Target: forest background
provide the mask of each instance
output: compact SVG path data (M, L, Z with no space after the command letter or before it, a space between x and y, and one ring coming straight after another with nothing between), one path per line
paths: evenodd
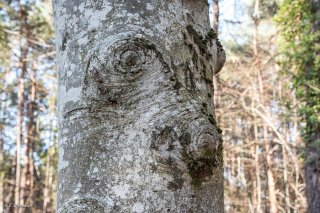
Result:
M313 197L315 201L320 201L320 59L319 6L314 5L318 0L209 0L211 23L227 53L227 62L222 71L214 78L216 115L218 124L222 131L224 142L225 212L235 213L240 212L306 212L309 200L309 208L317 204L306 198ZM12 212L16 210L20 212L56 212L57 158L57 118L56 114L57 74L55 62L54 27L52 17L52 4L50 0L0 0L0 212Z

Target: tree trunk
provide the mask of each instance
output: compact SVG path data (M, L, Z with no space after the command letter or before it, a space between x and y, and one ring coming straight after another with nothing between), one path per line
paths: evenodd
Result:
M22 39L24 33L26 29L26 17L23 12L22 6L19 0L19 7L20 27L19 31L20 39L19 43L20 47L20 53L19 62L20 74L18 80L18 105L17 122L16 155L16 159L15 190L15 197L14 201L16 205L20 204L21 197L23 197L23 190L25 179L21 177L21 166L20 162L21 156L21 147L23 136L23 130L24 110L25 96L24 98L25 84L25 77L27 70L27 64L25 59L28 53L28 46L24 45ZM23 189L21 191L21 184ZM22 179L22 184L20 182Z
M256 171L255 174L256 181L256 185L254 185L254 190L258 191L257 192L257 200L256 211L254 212L261 213L261 184L260 173L259 154L260 150L258 134L257 120L256 116L254 116L253 125L254 133L255 149L254 153L255 157L254 163Z
M48 205L50 200L49 191L49 187L50 187L48 182L49 182L50 170L50 149L48 149L48 152L46 158L46 160L45 175L44 182L43 197L43 211L41 212L46 213L47 211Z
M36 100L36 82L35 73L36 71L33 66L29 73L30 79L30 86L28 90L29 95L28 110L27 117L28 115L28 120L26 123L25 151L24 160L23 178L24 180L23 189L20 196L21 201L24 205L33 206L34 186L34 168L33 149L36 136L36 124L35 120ZM20 207L19 212L27 212L31 210L30 208L24 209Z
M213 27L214 31L218 34L219 22L219 0L213 0L214 10L213 23Z
M270 209L270 213L277 213L278 211L277 205L276 190L275 180L274 175L272 169L273 162L272 158L273 152L271 145L271 143L268 139L268 134L267 127L265 126L263 126L264 141L266 154L267 173L268 189L269 193Z
M101 0L93 1L72 1L54 0L57 50L57 61L59 69L59 137L58 212L223 212L223 172L222 139L216 126L212 96L213 92L212 75L220 71L225 60L225 54L209 24L208 5L206 0L138 1Z
M320 212L320 151L319 147L320 137L320 123L319 119L313 122L310 118L306 118L307 122L306 123L306 129L315 131L308 136L307 147L307 154L310 160L306 164L306 177L307 191L308 209L308 213L316 213ZM310 0L311 8L311 13L313 16L312 22L313 26L313 31L315 35L320 29L320 22L319 18L320 10L320 0ZM318 100L310 94L310 87L306 86L308 100L307 101L307 105L310 107L315 107L316 104L320 104L311 100ZM310 70L315 68L311 67L317 65L313 63L310 67L306 66L306 79L310 80L310 78L314 78L310 74ZM319 50L315 53L318 58L320 57L320 52ZM316 59L313 60L316 61Z
M219 75L214 75L213 80L214 88L215 90L214 95L214 99L215 109L217 109L216 114L217 122L219 123L221 122L220 119L221 116L219 110L220 112L220 107L219 105L221 97L221 88ZM219 0L213 0L213 28L216 34L218 35L219 21Z
M4 159L3 150L4 142L3 131L3 126L0 126L0 210L1 212L4 208L4 181L5 175L4 166ZM2 112L0 113L2 114L0 118L1 118L1 122L5 123L3 122L5 121L4 112L4 108L1 103L0 106L0 108Z
M50 201L50 189L52 186L52 169L51 162L52 151L55 151L54 150L54 144L52 148L50 147L50 141L51 143L55 141L54 135L55 133L53 127L53 116L51 116L50 124L50 139L46 145L47 145L48 149L46 157L45 176L44 180L43 199L43 211L41 212L45 213L48 212L48 208Z

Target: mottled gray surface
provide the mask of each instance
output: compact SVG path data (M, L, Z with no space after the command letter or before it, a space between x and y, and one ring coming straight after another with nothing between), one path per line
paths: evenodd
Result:
M223 175L222 142L214 116L212 76L220 71L225 60L225 55L221 45L209 25L207 1L201 0L170 0L166 1L152 0L104 0L86 1L64 0L54 0L54 7L59 76L59 155L58 212L223 212Z

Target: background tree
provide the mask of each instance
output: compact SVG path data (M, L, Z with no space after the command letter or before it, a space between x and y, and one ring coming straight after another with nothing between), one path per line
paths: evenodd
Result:
M276 20L281 30L281 37L280 50L282 54L281 61L281 65L285 73L291 76L291 87L295 88L296 94L298 101L297 105L289 107L297 107L301 116L300 120L303 138L306 144L306 168L305 166L306 174L308 204L308 212L313 213L320 211L320 156L320 71L320 48L319 44L320 40L320 26L319 22L320 14L320 2L316 0L286 0L283 5Z
M225 14L227 10L220 9L225 18L220 19L221 32L227 32L220 35L226 49L229 60L223 72L219 74L221 89L220 104L217 113L220 117L220 124L223 131L223 137L225 141L225 208L226 212L302 212L306 210L303 167L303 161L301 157L303 145L299 136L298 115L293 108L287 108L287 103L294 104L297 100L294 92L287 86L290 81L290 76L282 75L278 62L277 40L278 33L273 18L279 6L276 1L250 1L250 5L239 1L235 4L228 4L229 16ZM223 2L219 2L222 8L226 7Z
M45 119L50 104L56 103L47 100L55 96L54 92L51 88L52 93L48 95L47 89L49 85L55 82L54 73L52 70L53 64L53 59L52 30L50 17L50 13L44 10L45 5L50 7L51 2L47 1L1 1L1 33L2 37L1 44L5 45L6 49L2 48L0 52L1 58L1 66L0 68L3 82L1 90L1 109L3 109L1 116L1 151L3 162L1 159L1 177L2 185L1 202L1 211L8 208L8 212L40 212L42 208L43 202L42 193L48 189L54 192L55 182L54 168L50 175L52 181L50 186L46 185L45 190L43 188L45 169L44 165L41 161L47 157L41 157L45 151L55 149L54 140L48 143L45 135L49 134L55 134L54 130L56 129L54 122L49 124L53 126L50 131L45 129L47 125ZM54 212L54 195L46 202L47 210ZM56 167L56 155L51 158L48 168ZM29 208L15 208L18 204ZM14 125L16 126L17 132L12 131ZM13 155L12 150L17 153ZM17 143L12 143L14 139ZM43 144L49 144L47 147Z

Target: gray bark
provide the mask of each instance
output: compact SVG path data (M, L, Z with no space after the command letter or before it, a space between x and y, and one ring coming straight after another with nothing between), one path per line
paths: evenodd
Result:
M221 130L216 126L214 113L212 75L220 71L225 61L225 54L214 32L210 30L207 0L172 0L166 1L150 0L146 1L132 0L128 1L112 0L79 1L73 0L53 0L56 30L57 58L59 73L59 137L58 212L223 212L223 166Z
M307 155L310 160L306 162L305 170L306 180L306 186L308 206L308 213L320 213L320 151L319 147L320 137L320 126L319 119L316 121L312 121L307 118L306 127L307 131L313 130L314 132L310 133L306 146L307 148ZM320 13L320 0L310 0L312 17L313 33L316 34L320 29L320 19L319 21ZM314 107L317 103L311 99L316 100L309 92L310 88L306 86L307 95L308 99L306 104L310 107ZM315 78L309 73L313 66L317 65L311 64L305 68L306 72L306 79ZM316 57L320 57L320 52L319 50L315 53ZM318 35L318 43L320 42L320 38ZM315 63L316 59L314 59L314 63Z

